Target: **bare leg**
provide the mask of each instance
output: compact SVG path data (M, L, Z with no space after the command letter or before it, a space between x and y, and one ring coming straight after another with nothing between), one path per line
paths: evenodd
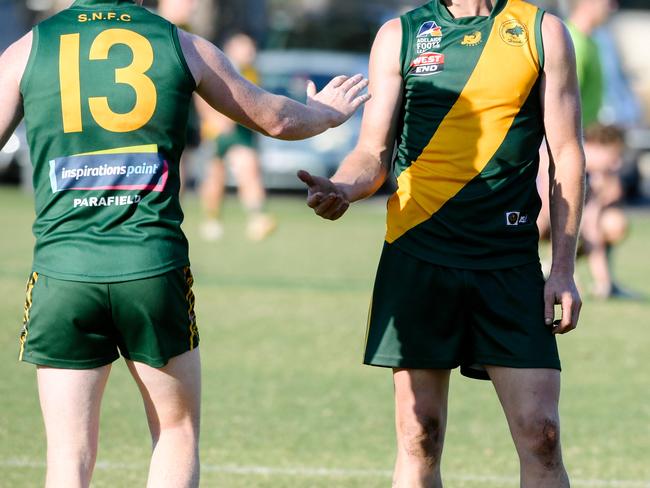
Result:
M430 370L394 369L394 380L396 411L397 457L393 480L393 488L442 488L440 466L447 416L447 404L450 370Z
M608 246L614 246L621 243L627 237L629 224L624 212L619 207L606 207L601 214L600 225L605 241Z
M229 162L232 166L235 177L237 181L239 197L248 214L247 236L253 240L262 240L275 230L276 224L275 220L264 212L266 200L266 193L263 182L258 155L256 151L249 147L238 145L231 148L227 156Z
M552 369L520 369L486 366L496 390L505 413L520 461L521 488L569 488L569 480L562 460L560 440L560 428L558 408L560 388L560 372Z
M201 227L201 235L206 240L217 240L223 236L223 228L219 221L221 214L221 209L225 192L225 187L226 173L224 164L221 159L215 158L209 165L200 189L200 195L205 219Z
M581 234L583 238L587 255L588 262L593 282L593 294L597 297L602 298L606 298L610 295L612 288L612 279L607 254L607 249L605 239L601 225L601 217L603 213L603 207L595 200L589 200L584 207Z
M200 192L203 209L206 217L210 219L219 219L225 188L225 168L222 159L214 158L207 169L206 173Z
M200 374L200 357L198 349L194 349L171 359L167 365L161 368L154 368L139 362L127 361L128 366L141 391L152 438L153 450L147 487L152 488L194 488L199 486L199 454L198 449L200 414L201 379Z
M101 401L110 370L110 364L102 367L88 370L77 370L42 367L37 367L37 379L41 408L44 420L47 440L47 463L46 488L85 488L89 486L97 454L100 410Z

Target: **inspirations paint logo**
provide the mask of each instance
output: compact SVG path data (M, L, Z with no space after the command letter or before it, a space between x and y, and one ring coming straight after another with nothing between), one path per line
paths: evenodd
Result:
M100 151L57 158L51 161L49 174L51 186L53 192L72 190L145 190L160 192L164 190L168 177L168 164L158 152L158 145L148 145L119 148L105 151Z

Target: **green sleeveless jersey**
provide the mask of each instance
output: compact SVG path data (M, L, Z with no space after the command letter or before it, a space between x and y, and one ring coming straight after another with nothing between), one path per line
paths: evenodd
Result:
M112 282L153 276L189 264L187 242L180 228L183 216L179 202L179 161L183 148L189 106L195 83L181 50L175 26L130 1L122 0L77 0L71 7L37 25L33 31L33 46L21 86L27 132L34 172L36 218L33 228L35 238L34 271L57 278L81 281Z
M536 220L541 206L535 183L538 166L538 153L544 132L540 95L540 75L543 63L541 32L542 10L521 0L496 0L490 16L454 18L440 0L433 1L401 17L402 31L401 67L403 80L403 98L398 143L394 164L399 189L388 201L386 241L419 258L440 265L473 269L496 269L538 261Z

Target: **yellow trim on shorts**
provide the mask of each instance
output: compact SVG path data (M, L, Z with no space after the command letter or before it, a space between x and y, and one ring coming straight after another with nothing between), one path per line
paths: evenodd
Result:
M190 336L189 340L190 344L190 350L193 350L196 346L196 340L198 337L198 330L196 322L196 316L194 308L195 306L195 297L192 288L194 281L191 271L189 267L184 267L184 273L187 286L187 291L185 296L188 306L189 328Z
M365 358L365 352L367 348L367 344L369 336L369 332L372 315L372 311L373 301L374 296L371 296L370 302L368 310L367 319L366 329L363 352Z
M26 298L24 308L23 321L23 325L19 339L20 343L19 361L22 361L28 334L28 323L30 319L30 312L32 305L32 294L34 286L37 281L39 276L37 272L33 272L27 283L26 290Z

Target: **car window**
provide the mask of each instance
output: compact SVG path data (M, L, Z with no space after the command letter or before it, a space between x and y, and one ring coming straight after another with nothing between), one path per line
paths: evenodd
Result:
M329 81L333 75L326 75L303 72L296 72L292 73L261 73L262 86L267 90L275 94L282 95L304 103L306 100L306 85L308 80L313 80L319 92Z

